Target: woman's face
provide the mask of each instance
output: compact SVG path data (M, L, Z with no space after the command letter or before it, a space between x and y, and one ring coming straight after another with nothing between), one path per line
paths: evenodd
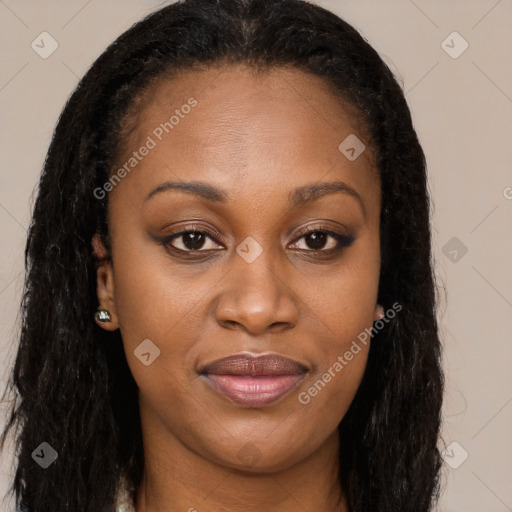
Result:
M162 441L162 446L179 445L211 461L229 467L261 472L286 468L338 439L336 430L358 389L366 364L369 344L359 341L378 315L380 184L370 148L359 145L367 140L363 127L320 78L294 70L279 69L260 75L243 66L184 73L178 78L160 81L140 106L133 133L123 141L123 150L109 194L109 222L113 266L106 264L97 272L99 305L110 310L113 320L102 327L121 330L127 361L138 385L143 430ZM253 363L242 356L274 355L292 359L291 365L278 357ZM229 364L210 364L232 355L243 355ZM99 255L103 247L93 240Z

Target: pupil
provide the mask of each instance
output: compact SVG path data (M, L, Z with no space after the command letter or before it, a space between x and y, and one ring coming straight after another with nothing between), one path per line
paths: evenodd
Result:
M204 238L202 233L193 232L187 234L188 238L186 236L184 243L189 249L200 249L204 243Z
M326 233L321 233L315 232L308 235L309 240L312 240L312 243L308 242L308 246L313 249L317 250L322 248L325 244ZM313 245L313 247L310 246Z

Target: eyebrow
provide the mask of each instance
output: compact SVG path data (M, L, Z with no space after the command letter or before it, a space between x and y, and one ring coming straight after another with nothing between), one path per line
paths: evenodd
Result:
M355 198L359 203L366 218L366 209L363 200L357 191L344 182L340 181L335 181L331 182L321 182L305 185L297 188L289 193L288 199L292 207L298 207L314 201L322 197L338 193L343 193ZM149 193L145 200L146 201L158 194L172 190L180 191L189 194L205 199L211 202L222 203L227 203L229 198L228 194L223 190L205 182L197 181L192 182L166 182L158 186Z

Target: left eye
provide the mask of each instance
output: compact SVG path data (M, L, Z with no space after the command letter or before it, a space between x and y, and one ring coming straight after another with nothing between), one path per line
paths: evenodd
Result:
M314 247L307 250L299 247L300 250L305 250L308 252L328 252L337 250L351 245L354 240L351 236L344 235L326 230L318 229L312 230L305 233L300 237L297 240L294 244L296 245L300 240L304 239L307 245ZM329 247L325 248L325 244L330 237L331 242Z

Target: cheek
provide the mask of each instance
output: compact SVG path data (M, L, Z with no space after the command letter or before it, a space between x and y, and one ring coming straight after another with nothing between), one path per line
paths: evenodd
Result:
M143 240L140 234L132 234L122 239L113 241L115 305L123 338L130 339L136 336L148 337L152 335L160 338L167 332L171 335L173 329L179 328L178 321L183 320L184 311L191 310L192 314L195 305L200 302L203 280L196 280L193 287L185 284L187 270L174 264L165 254L165 248L151 241ZM124 241L128 238L132 240L130 244Z
M162 263L166 260L154 250L148 250L148 246L141 243L137 246L135 242L128 244L123 241L113 241L115 306L127 359L135 379L141 388L145 385L143 380L151 378L158 370L158 381L169 389L173 382L179 383L182 374L173 372L173 366L179 366L186 351L187 336L185 333L190 327L188 319L200 296L198 292L179 285L179 279ZM148 351L150 354L145 361L140 356ZM166 381L171 374L175 374L172 383ZM148 350L142 351L143 346ZM145 362L150 362L146 367Z
M319 317L323 322L317 324L314 355L316 366L308 379L298 391L297 400L299 407L304 408L304 413L316 418L323 418L318 424L318 434L319 439L335 429L346 413L357 392L366 367L371 338L371 330L376 292L373 285L363 286L359 283L343 280L346 294L332 293L332 302L324 304L323 314Z
M206 330L208 315L208 298L223 277L225 270L215 268L200 272L191 265L178 265L166 256L165 248L160 246L150 247L147 241L140 240L134 235L113 241L115 305L127 360L134 378L143 394L155 402L164 397L174 396L173 400L183 401L180 407L187 407L184 390L189 388L191 380L196 379L195 366L202 341L209 340ZM139 356L149 351L151 363L146 366ZM126 244L125 239L132 241ZM153 353L157 354L153 360Z
M324 332L326 353L332 358L333 354L343 353L354 339L373 323L378 291L380 268L379 236L360 238L358 246L348 253L340 265L333 269L328 269L324 273L308 278L301 286L303 297L307 307L311 312L320 329Z
M315 358L317 365L309 381L301 390L298 400L303 406L325 411L331 420L326 422L327 429L341 421L356 393L366 367L378 290L380 263L378 238L370 243L361 246L361 250L355 251L336 272L331 272L330 279L321 279L321 293L313 293L312 283L303 287L303 293L315 323Z

